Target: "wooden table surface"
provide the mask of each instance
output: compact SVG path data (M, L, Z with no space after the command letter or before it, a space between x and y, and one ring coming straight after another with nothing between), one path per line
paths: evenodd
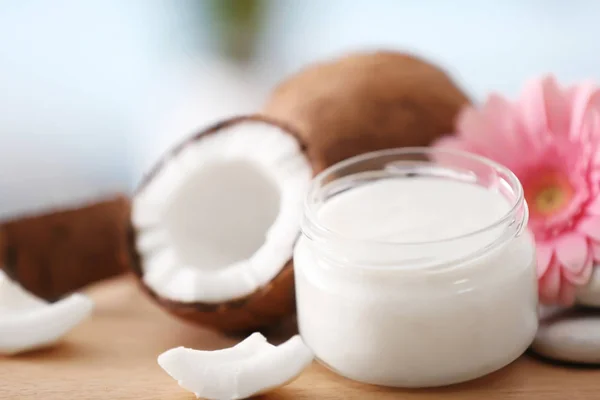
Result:
M63 400L70 399L193 400L195 396L179 387L156 363L157 355L167 349L180 345L202 349L216 349L233 345L237 340L225 338L213 332L187 325L167 315L144 297L129 278L122 278L90 289L89 293L98 303L93 317L78 327L58 347L10 358L0 358L0 399L20 400L25 399ZM526 355L502 370L481 379L464 384L433 390L394 390L358 384L337 376L316 363L292 383L260 398L264 400L307 399L445 399L472 399L483 400L508 399L553 400L600 399L600 369L585 369L551 365ZM272 339L278 342L293 333L293 327L275 333Z

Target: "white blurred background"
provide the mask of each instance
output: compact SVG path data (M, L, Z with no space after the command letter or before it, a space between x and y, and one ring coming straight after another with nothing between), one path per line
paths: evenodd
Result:
M268 90L280 79L308 63L354 50L390 48L414 52L446 67L477 101L493 90L515 97L525 80L549 71L566 83L588 78L600 79L598 49L600 2L593 0L530 0L526 1L436 0L255 0L0 0L0 218L75 204L117 191L130 191L150 163L173 142L200 127L228 115L258 110ZM239 13L252 23L241 33L227 28ZM240 12L257 5L252 14Z

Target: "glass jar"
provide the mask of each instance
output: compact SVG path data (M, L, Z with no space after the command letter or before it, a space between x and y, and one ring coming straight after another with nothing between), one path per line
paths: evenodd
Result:
M521 185L515 175L506 168L485 158L453 150L425 148L405 148L370 153L341 162L324 171L315 178L306 200L302 232L294 253L295 277L299 329L303 339L323 364L345 377L366 383L399 387L425 387L447 385L476 378L501 368L519 357L531 343L537 329L537 295L534 240L526 228L528 213ZM418 240L403 241L393 237L372 239L353 236L326 224L321 214L323 208L333 199L375 182L395 180L427 181L436 184L474 185L500 197L506 204L506 212L474 229L451 236L437 234L436 220ZM416 206L412 224L429 215ZM450 216L447 222L464 224L463 220ZM364 204L363 212L370 213L370 205ZM474 203L485 209L485 202Z

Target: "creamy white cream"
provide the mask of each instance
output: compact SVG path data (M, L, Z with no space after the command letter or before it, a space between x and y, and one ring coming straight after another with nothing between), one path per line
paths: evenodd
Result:
M503 367L521 355L530 344L537 328L537 296L532 238L527 231L509 231L510 221L491 226L510 212L512 206L499 190L452 179L422 176L382 179L356 186L331 197L320 206L315 215L318 224L329 232L316 239L308 232L298 241L294 256L299 328L304 340L322 362L345 377L365 382L390 386L417 387L446 385L476 378Z

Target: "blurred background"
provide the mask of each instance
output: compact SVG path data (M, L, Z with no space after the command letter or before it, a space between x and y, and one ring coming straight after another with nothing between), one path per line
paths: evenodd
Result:
M280 79L309 63L355 50L386 48L415 52L445 67L477 102L492 90L515 97L526 79L551 71L564 83L587 78L600 79L600 58L596 55L600 2L589 0L558 1L554 0L456 1L351 0L0 0L0 218L76 204L118 191L130 191L153 160L169 146L193 130L228 115L258 110L266 94Z

